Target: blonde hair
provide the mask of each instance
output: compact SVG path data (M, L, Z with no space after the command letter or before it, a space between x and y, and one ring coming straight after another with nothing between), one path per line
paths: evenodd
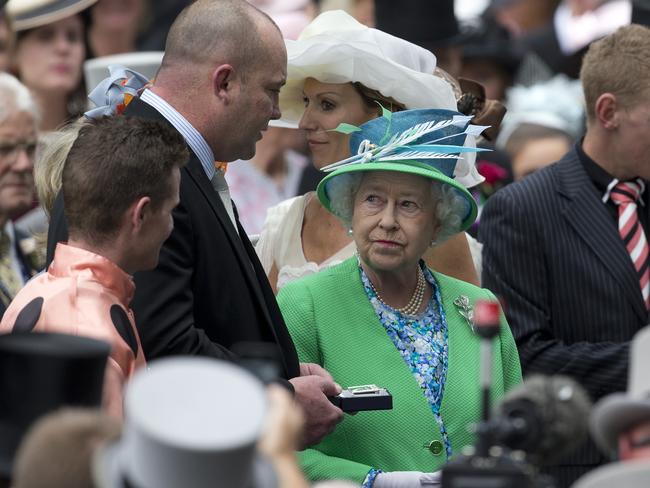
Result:
M34 168L34 180L39 201L46 213L50 215L55 198L62 186L62 173L68 153L77 137L79 131L87 122L87 118L83 117L58 131L47 133L41 136L39 143L39 149Z
M604 93L613 93L625 108L632 106L638 98L648 92L650 73L650 29L644 26L631 24L618 29L613 33L591 44L583 59L580 75L585 97L588 120L593 120L596 100Z

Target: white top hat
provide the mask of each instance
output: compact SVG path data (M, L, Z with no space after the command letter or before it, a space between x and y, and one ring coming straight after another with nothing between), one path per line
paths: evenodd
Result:
M619 434L641 422L650 422L650 374L650 327L646 327L635 335L630 348L628 393L615 393L604 398L595 405L590 420L590 429L595 442L606 452L613 453L617 450Z
M296 41L285 40L288 57L288 76L286 86L281 90L279 101L283 123L289 126L297 126L304 110L302 90L305 80L310 77L324 83L336 83L359 82L368 88L378 90L385 96L390 97L405 105L407 109L426 108L457 109L453 91L450 84L433 74L436 64L436 58L431 52L414 44L376 29L366 27L344 12L336 10L322 13L305 28Z
M12 20L12 26L15 31L21 31L49 24L74 15L94 4L98 0L9 0L6 5L5 10L7 14Z
M255 444L261 431L267 407L265 391L260 381L243 369L226 362L208 358L176 357L152 362L148 371L138 372L127 387L125 397L125 425L121 440L99 451L95 461L94 471L97 484L102 487L124 486L124 479L131 485L146 488L175 488L185 486L196 488L220 486L247 487L253 478Z

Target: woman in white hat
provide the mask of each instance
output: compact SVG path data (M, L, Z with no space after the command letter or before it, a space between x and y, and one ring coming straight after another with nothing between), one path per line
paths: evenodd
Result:
M86 27L85 10L97 0L9 0L5 9L16 32L16 40L12 70L21 81L30 89L41 110L41 130L50 131L79 116L85 108L85 90L82 84L82 65L86 55Z
M349 156L348 136L330 131L342 123L359 125L380 115L383 107L392 111L417 108L438 108L456 110L456 102L451 84L433 74L436 67L435 57L428 51L404 40L362 25L342 11L330 11L322 14L306 27L296 41L287 40L288 62L288 79L280 94L281 122L285 126L298 127L306 132L315 167L319 169L326 165ZM289 200L269 210L256 250L273 286L278 289L293 280L342 261L354 253L355 247L345 228L310 193ZM464 234L460 234L426 258L436 268L465 280L477 282ZM458 165L457 175L467 187L482 181L469 157Z

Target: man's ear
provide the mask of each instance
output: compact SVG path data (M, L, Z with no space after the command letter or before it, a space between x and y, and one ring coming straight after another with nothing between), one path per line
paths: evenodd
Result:
M133 203L129 208L129 220L131 224L132 229L137 232L141 231L144 225L145 219L151 211L151 198L147 196L140 198Z
M621 107L615 95L611 93L602 93L596 101L594 109L595 117L599 124L606 130L612 130L617 128L619 124L619 111Z
M224 64L216 67L212 74L212 86L214 95L218 98L226 102L231 98L235 76L234 68L228 64Z

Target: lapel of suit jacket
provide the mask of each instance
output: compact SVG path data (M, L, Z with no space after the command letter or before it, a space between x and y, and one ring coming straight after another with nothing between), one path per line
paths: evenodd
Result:
M624 291L637 315L645 322L649 317L643 301L636 271L628 253L619 235L616 225L612 225L611 217L583 167L574 148L567 156L557 163L558 185L557 191L565 198L566 204L563 209L564 216L577 233L591 249L609 271Z
M255 294L261 305L262 309L269 324L273 324L272 323L252 262L257 257L249 255L244 246L243 240L247 238L244 229L238 224L239 235L237 232L219 196L212 186L206 175L197 157L193 154L185 168L200 192L208 202L220 223L234 250L240 262L241 268L250 283Z
M254 254L251 258L244 245L243 240L247 239L244 229L238 224L240 235L238 235L220 198L210 182L198 158L189 147L190 159L188 163L183 169L189 176L196 186L198 190L208 202L210 206L220 223L239 261L244 274L249 282L254 293L260 304L261 308L274 336L277 338L276 332L254 268L251 264L252 260L257 258ZM153 107L135 97L126 108L124 115L129 116L138 116L166 121L164 117Z

